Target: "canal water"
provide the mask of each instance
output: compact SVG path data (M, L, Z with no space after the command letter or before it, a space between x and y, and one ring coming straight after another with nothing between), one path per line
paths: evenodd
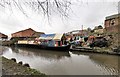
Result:
M98 54L78 52L74 51L73 52L67 51L69 52L52 51L36 49L28 48L7 47L2 47L2 53L0 52L2 55L3 56L10 59L13 58L17 59L17 62L22 61L23 63L27 63L31 66L30 67L35 69L39 71L48 75L118 75L118 60L120 57L118 56L108 55Z

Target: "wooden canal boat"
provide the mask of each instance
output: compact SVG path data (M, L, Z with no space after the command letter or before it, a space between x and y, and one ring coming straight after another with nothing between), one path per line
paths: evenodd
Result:
M36 44L17 44L15 45L19 47L23 47L36 48L49 50L64 51L69 51L70 47L70 45L57 46L49 46Z
M34 40L19 40L17 44L19 46L26 47L37 48L50 50L63 51L68 51L70 49L70 45L65 45L65 43L63 43L64 38L63 40L63 34L41 34L39 38L35 38Z

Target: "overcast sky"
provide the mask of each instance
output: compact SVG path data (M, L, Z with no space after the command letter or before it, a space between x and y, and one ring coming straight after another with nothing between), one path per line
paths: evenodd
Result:
M60 14L52 14L49 21L50 23L47 22L48 19L43 16L42 15L32 11L32 10L28 8L30 7L26 7L25 9L28 16L27 18L19 9L13 7L13 11L11 11L0 6L0 32L4 33L5 34L10 35L12 33L29 28L33 28L35 30L40 32L51 33L61 33L68 32L74 30L79 30L81 29L81 25L83 25L84 29L89 28L87 27L94 28L95 26L102 25L103 27L104 23L105 17L110 15L117 14L118 12L118 1L120 0L75 0L73 1L71 7L72 11L70 11L69 16L69 18L63 19L58 15Z

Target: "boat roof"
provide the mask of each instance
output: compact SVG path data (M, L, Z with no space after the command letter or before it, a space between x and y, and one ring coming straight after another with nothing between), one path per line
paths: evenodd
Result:
M63 35L64 34L55 34L55 35L53 39L54 40L61 40L61 39Z
M63 35L64 34L59 34L55 33L57 34L41 34L39 38L39 39L50 40L61 40L61 39Z

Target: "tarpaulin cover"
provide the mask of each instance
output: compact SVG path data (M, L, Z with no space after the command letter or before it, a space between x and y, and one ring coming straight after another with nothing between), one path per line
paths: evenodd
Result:
M63 35L64 34L41 34L39 39L43 39L50 40L50 39L53 40L61 40L61 39Z
M53 39L55 35L56 34L41 34L40 37L40 39Z
M61 40L61 39L63 35L64 34L56 34L54 38L52 39L57 40L59 40L57 41Z

